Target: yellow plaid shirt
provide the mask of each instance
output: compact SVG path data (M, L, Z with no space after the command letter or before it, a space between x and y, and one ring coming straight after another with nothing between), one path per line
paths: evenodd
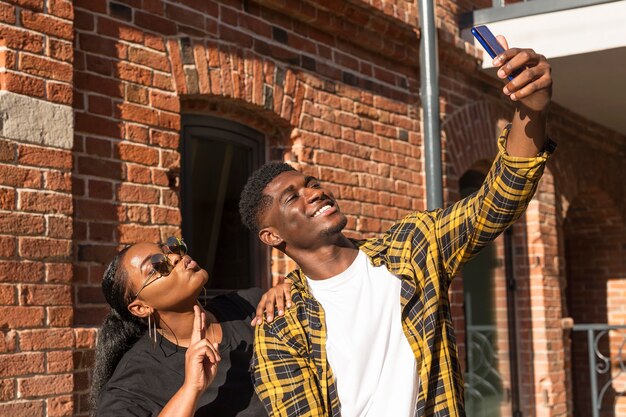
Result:
M553 143L548 141L550 149L533 158L511 157L504 152L508 128L499 137L499 152L482 187L474 194L445 209L410 214L398 222L380 237L355 242L375 266L385 265L390 272L401 277L401 298L403 330L414 352L420 379L420 387L415 416L465 416L462 373L458 362L456 342L452 325L448 295L449 284L462 265L521 216L533 196L547 159L553 149ZM313 297L302 270L295 270L288 276L294 282L291 291L293 303L284 316L257 327L251 367L255 389L270 416L341 416L340 403L334 378L326 356L326 328L324 310Z

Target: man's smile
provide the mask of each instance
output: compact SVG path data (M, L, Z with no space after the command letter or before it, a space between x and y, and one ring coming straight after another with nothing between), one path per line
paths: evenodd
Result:
M313 217L317 217L323 215L329 215L336 212L337 211L337 207L335 202L331 200L326 200L318 203L318 205L310 216Z
M324 213L332 208L330 205L324 205L323 207L316 211L313 217L316 217Z

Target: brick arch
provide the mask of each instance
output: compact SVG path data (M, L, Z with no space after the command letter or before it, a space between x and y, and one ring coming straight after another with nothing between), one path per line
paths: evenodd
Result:
M241 118L264 132L271 132L275 128L284 132L291 126L295 126L299 120L304 89L293 70L282 64L262 56L250 50L215 42L211 40L185 37L170 39L166 43L168 56L171 68L173 89L186 103L192 103L192 109L223 111L225 115ZM206 104L200 104L203 99Z
M238 122L255 129L265 135L268 160L283 160L297 164L299 151L298 142L298 128L306 86L295 71L281 63L269 59L250 50L205 39L180 37L166 40L166 48L171 70L173 92L181 99L180 113L211 114ZM270 252L272 276L279 276L294 268L295 264L285 255L274 249Z
M250 104L234 99L222 97L207 96L190 98L182 97L181 102L181 114L213 115L217 117L235 121L263 133L269 160L291 160L292 136L292 126L284 120L279 118L276 114L269 112Z
M488 100L471 102L449 115L443 120L442 129L445 139L444 159L446 168L445 173L453 185L467 171L483 161L492 161L497 152L497 145L496 138L500 131L511 117L511 110L507 107Z

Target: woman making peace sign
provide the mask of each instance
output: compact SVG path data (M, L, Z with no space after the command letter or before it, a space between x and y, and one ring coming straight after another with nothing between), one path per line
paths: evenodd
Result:
M254 393L248 369L252 351L253 331L249 321L256 315L255 306L269 302L282 310L284 299L289 303L289 284L279 284L261 298L261 291L257 289L239 291L215 297L202 309L198 304L197 298L208 279L208 273L187 255L187 248L182 240L170 237L165 245L141 243L130 246L118 253L108 266L103 277L102 288L111 310L99 332L91 394L92 414L100 417L151 416L221 416L265 416L266 412Z

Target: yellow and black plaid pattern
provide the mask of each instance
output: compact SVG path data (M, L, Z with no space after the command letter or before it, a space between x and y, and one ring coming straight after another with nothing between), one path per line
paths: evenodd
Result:
M482 187L474 194L445 209L409 214L380 237L356 242L376 266L384 264L390 272L402 278L401 298L403 329L415 355L420 381L420 387L415 415L421 417L465 416L462 373L458 363L456 342L452 326L448 296L449 283L464 263L521 216L532 197L550 152L546 151L534 158L517 158L508 156L504 151L508 131L507 127L499 138L499 153ZM271 416L341 416L340 403L332 370L327 361L325 348L326 334L324 311L312 296L302 270L291 272L293 305L284 316L257 328L251 368L256 391Z

